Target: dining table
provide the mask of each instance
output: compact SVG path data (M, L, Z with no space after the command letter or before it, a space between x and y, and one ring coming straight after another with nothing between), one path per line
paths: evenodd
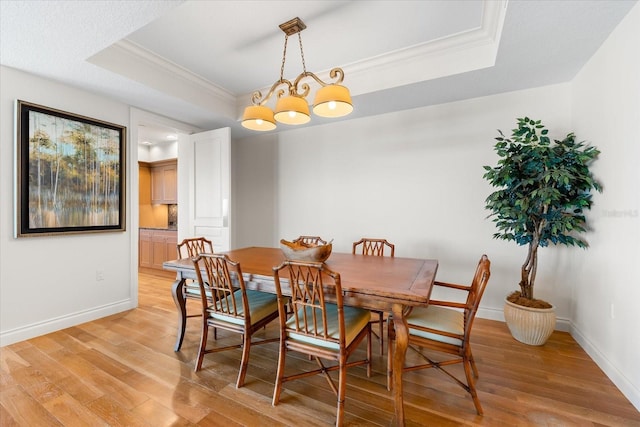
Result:
M394 413L393 425L405 426L402 377L403 369L408 342L408 330L405 314L412 306L426 306L429 301L438 266L438 260L400 257L384 257L335 252L324 262L330 269L340 274L344 304L351 306L391 313L395 330L395 348L393 352L392 375L392 390L394 401ZM247 288L264 292L276 293L273 269L286 260L281 248L263 247L245 247L224 252L231 260L240 263L244 281ZM187 258L163 262L163 269L176 272L176 279L172 287L172 293L178 312L178 334L174 350L180 351L186 327L186 302L184 294L184 287L187 280L197 278L193 261ZM287 287L283 286L282 292L287 294Z

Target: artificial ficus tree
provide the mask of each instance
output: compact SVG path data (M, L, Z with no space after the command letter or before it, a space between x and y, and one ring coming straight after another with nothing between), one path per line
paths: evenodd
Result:
M497 167L484 166L485 172L484 177L496 190L487 197L486 206L498 230L492 237L499 239L515 241L519 245L528 245L527 256L521 269L519 303L523 300L535 301L533 291L537 270L538 248L556 244L586 248L588 243L579 236L586 231L585 210L590 210L592 203L592 190L602 191L602 187L594 178L589 168L600 152L596 148L575 140L575 135L571 132L562 140L550 140L548 130L540 121L526 118L517 118L517 128L512 130L512 135L508 139L500 130L494 148L499 158Z

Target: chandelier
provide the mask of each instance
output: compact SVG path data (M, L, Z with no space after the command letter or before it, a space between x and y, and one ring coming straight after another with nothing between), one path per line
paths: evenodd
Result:
M260 91L253 92L251 100L253 104L245 108L241 124L246 128L258 131L268 131L276 128L276 122L291 125L300 125L310 121L309 105L306 99L310 91L310 85L302 80L309 77L316 81L321 87L317 90L313 104L313 113L318 116L333 118L345 116L352 112L353 108L349 91L346 87L341 85L345 75L341 68L333 68L328 75L335 81L331 83L325 83L313 73L306 70L302 41L300 33L307 26L297 17L278 26L285 34L284 48L280 75L280 79L273 84L266 96L263 97ZM303 70L301 74L297 76L293 83L283 77L286 58L288 36L298 34ZM276 92L277 98L275 111L265 105ZM281 86L286 86L276 91Z

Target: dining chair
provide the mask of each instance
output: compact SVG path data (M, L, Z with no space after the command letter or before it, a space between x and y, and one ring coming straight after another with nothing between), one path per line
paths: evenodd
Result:
M326 245L327 241L318 236L305 236L301 235L292 242L295 243L302 243L310 245Z
M212 242L204 237L195 237L191 238L186 238L177 244L177 255L179 259L186 258L193 258L202 253L214 253L214 251ZM193 300L199 303L201 299L200 294L200 287L195 281L187 279L183 288L183 295L186 301ZM198 309L196 314L186 314L186 318L197 317L201 317L201 309ZM184 331L182 333L184 336Z
M288 260L273 269L275 286L280 314L280 346L276 381L272 404L277 405L281 395L283 383L317 374L324 373L331 389L337 395L337 407L336 426L341 426L344 418L344 406L347 375L347 368L367 364L367 376L371 377L371 339L370 314L368 310L343 305L340 274L331 270L322 263L305 262ZM296 351L316 359L317 369L285 375L285 359L289 351ZM367 358L349 362L349 357L355 352L366 336L367 340ZM287 299L283 296L281 274L287 278L282 280L291 294L290 301L294 311L287 318L286 307ZM337 387L329 372L338 370L338 383ZM332 366L325 365L321 359L329 360Z
M475 387L475 381L478 377L478 371L471 350L470 337L475 316L490 276L490 261L486 255L482 255L478 263L472 282L469 286L435 281L433 285L460 291L461 295L465 296L465 302L430 300L427 306L419 307L414 307L406 317L409 333L409 348L416 352L425 363L409 366L405 366L402 371L411 371L429 368L437 368L451 378L471 395L478 415L482 415L483 411ZM392 370L394 329L391 318L391 323L388 328L388 364L387 387L391 391L392 383ZM442 367L459 363L463 365L466 383ZM427 350L448 355L437 362L431 352L429 357L423 352Z
M243 387L248 366L251 345L261 344L278 341L278 338L251 341L253 334L277 318L279 314L277 297L273 294L246 289L241 270L240 264L230 260L226 254L216 254L202 253L193 259L201 295L203 319L202 323L201 340L195 367L197 373L201 368L205 354L214 353L237 348L243 348L241 363L235 388ZM207 348L208 331L210 327L237 333L242 336L242 344L219 347Z
M204 237L193 237L184 239L177 245L177 249L179 258L192 258L202 253L214 253L212 242Z
M357 254L377 256L385 256L385 249L387 249L390 257L394 257L395 249L395 245L389 242L385 239L362 238L358 241L353 243L352 253ZM379 332L374 334L378 337L380 345L380 354L384 355L384 325L385 315L383 311L372 310L371 313L377 316L377 320L372 320L372 323L377 323Z

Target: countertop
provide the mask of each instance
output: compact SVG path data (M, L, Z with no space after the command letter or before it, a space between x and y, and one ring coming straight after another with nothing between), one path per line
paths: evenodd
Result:
M177 228L175 227L139 227L139 230L152 230L171 231L177 231Z

